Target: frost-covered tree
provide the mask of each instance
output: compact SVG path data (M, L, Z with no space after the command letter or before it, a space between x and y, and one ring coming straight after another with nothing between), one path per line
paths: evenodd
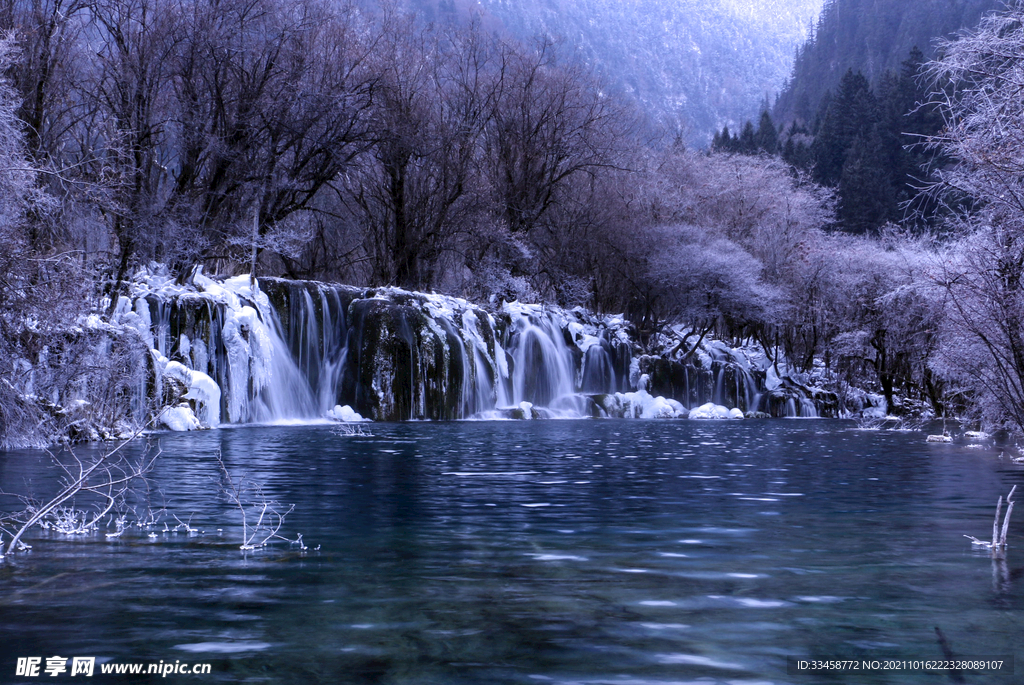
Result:
M16 92L6 80L0 80L0 196L4 200L0 205L0 230L4 230L4 237L9 240L15 236L17 228L21 226L24 213L31 201L34 190L36 172L25 151L24 125L17 115L19 101ZM15 59L17 52L14 34L0 35L0 74L7 70Z
M602 238L601 243L612 247L603 269L617 276L600 282L602 289L598 294L607 307L625 309L644 331L657 332L665 321L682 321L701 329L719 325L722 334L775 340L776 334L802 327L800 316L805 300L814 297L815 265L808 259L833 213L831 193L801 178L795 178L786 164L772 158L725 154L706 155L674 150L650 156L631 182L632 193L622 195L623 217Z
M782 304L781 292L764 281L762 263L739 245L713 230L687 224L651 228L653 252L649 257L649 277L659 288L668 320L684 321L695 330L707 331L719 323L738 328L752 324L765 324L777 318Z
M44 421L37 404L25 396L25 390L32 385L31 364L42 353L52 334L74 319L82 305L81 279L75 263L64 256L41 252L34 248L30 234L30 222L39 220L54 208L53 199L40 190L37 184L40 171L27 153L24 125L17 116L20 100L10 83L0 75L0 448L39 440L38 430ZM5 73L19 58L14 36L8 33L0 38L0 74ZM36 392L44 394L48 387L39 382Z
M939 87L933 98L945 118L945 129L930 141L953 161L940 171L934 188L956 213L961 238L936 261L930 278L948 297L947 316L942 333L943 347L936 367L978 400L988 422L1024 430L1024 100L1019 96L1024 88L1024 5L1016 3L1003 12L986 17L977 29L941 46L942 58L929 64L929 72Z
M879 239L838 234L825 237L816 250L823 267L819 283L825 326L820 348L829 362L846 380L859 385L871 384L881 391L891 412L897 414L905 411L896 404L896 395L926 400L937 414L942 412L940 392L928 366L936 344L935 332L942 315L941 300L924 278L931 261L931 249L927 243L890 229Z
M298 218L324 210L323 197L337 177L351 169L354 159L370 145L368 110L374 75L366 68L370 42L379 38L379 30L365 25L357 12L346 3L329 4L311 0L285 4L262 0L251 2L227 0L220 2L199 2L183 22L175 53L173 115L167 141L173 152L169 207L181 224L201 226L212 247L197 257L221 256L226 243L246 243L255 220L257 233L263 239L285 227L300 231ZM260 240L263 245L275 245L275 240Z
M29 238L29 217L44 215L53 208L53 200L39 189L37 183L39 171L27 152L24 125L17 115L20 100L10 83L0 76L0 344L10 343L29 319L41 317L39 324L43 325L51 319L50 313L39 309L47 290L45 278L47 261L34 251ZM14 34L0 35L0 75L16 61L18 54ZM12 360L0 352L0 359L6 364Z
M0 21L12 24L25 45L24 59L10 69L22 100L17 112L26 126L30 154L61 172L49 186L68 206L72 200L79 211L74 224L100 225L108 239L75 246L114 255L112 271L119 282L140 260L163 259L184 273L196 261L249 262L251 244L274 250L309 234L312 215L328 212L327 189L369 143L366 112L374 77L363 67L380 29L349 5L308 0L284 4L267 0L181 3L170 0L45 0L9 3ZM296 250L280 249L288 257Z
M1019 259L1009 255L1007 237L994 227L989 226L967 232L936 256L928 278L946 298L946 313L939 331L940 343L932 364L937 373L948 380L954 394L959 395L962 403L974 408L978 418L991 426L1001 426L1021 430L1024 425L1024 342L1021 325L1024 314L1024 297L1018 279Z

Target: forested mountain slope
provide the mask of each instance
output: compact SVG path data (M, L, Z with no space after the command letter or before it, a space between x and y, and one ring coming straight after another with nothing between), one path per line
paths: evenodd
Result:
M934 40L976 25L984 14L1005 7L1001 0L832 0L826 0L813 36L799 49L791 77L775 105L774 117L776 121L788 122L792 120L812 121L827 90L834 89L848 70L863 73L870 83L876 83L886 71L899 73L902 63L915 46L920 48L927 60L934 56Z
M479 10L490 28L505 31L523 40L540 35L563 40L569 50L578 50L585 60L615 88L628 93L650 117L670 130L679 130L689 143L706 144L715 129L754 117L764 101L777 93L791 69L794 51L807 37L822 0L628 0L482 0L473 3L448 0L407 0L407 5L416 8L428 20L441 21Z

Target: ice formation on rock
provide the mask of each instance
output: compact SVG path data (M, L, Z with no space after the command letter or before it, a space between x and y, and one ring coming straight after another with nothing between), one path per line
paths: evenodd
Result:
M750 416L817 416L819 406L835 415L828 396L792 380L755 349L735 349L709 339L688 355L642 354L622 317L598 317L587 312L508 301L490 312L460 298L388 288L368 289L312 282L236 277L219 282L197 271L185 285L174 282L165 270L149 269L136 278L131 300L116 303L114 322L137 329L152 350L154 386L149 392L158 404L174 404L164 425L214 427L219 424L326 418L342 421L428 419L595 417L664 418L739 418ZM196 426L186 417L180 402L188 402Z

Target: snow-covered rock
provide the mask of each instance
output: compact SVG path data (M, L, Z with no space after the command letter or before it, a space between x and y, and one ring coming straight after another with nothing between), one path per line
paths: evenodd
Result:
M219 386L206 374L200 371L190 369L177 362L168 362L164 360L163 376L179 380L185 387L187 391L183 398L195 400L197 412L194 416L206 427L212 428L220 425L220 409L221 391Z
M689 419L702 420L744 419L743 412L735 407L731 409L723 406L712 403L707 403L689 412Z
M187 404L182 404L175 407L166 408L160 416L159 421L160 425L172 431L182 432L202 429L202 425L191 409Z
M336 405L335 407L327 412L326 417L343 422L361 422L370 420L363 417L349 406Z

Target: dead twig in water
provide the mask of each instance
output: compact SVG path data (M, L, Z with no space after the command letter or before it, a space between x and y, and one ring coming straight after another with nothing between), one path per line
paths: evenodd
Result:
M1006 513L1002 520L1002 524L1000 527L1000 518L1002 511L1003 497L999 497L993 527L992 543L990 543L969 535L965 535L975 545L989 548L993 559L1006 559L1007 539L1011 516L1014 506L1013 496L1017 488L1015 484L1006 498L1007 504Z

